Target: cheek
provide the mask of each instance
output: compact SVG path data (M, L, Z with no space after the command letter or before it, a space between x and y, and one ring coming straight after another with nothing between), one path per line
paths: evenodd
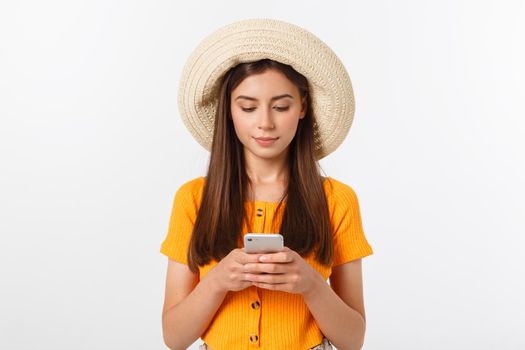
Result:
M290 133L295 134L299 121L299 119L295 117L291 117L284 120L283 121L283 125L282 123L283 128L290 131Z
M246 132L249 128L249 125L246 119L238 118L237 118L233 115L232 114L232 119L234 126L234 128L239 137L243 137Z

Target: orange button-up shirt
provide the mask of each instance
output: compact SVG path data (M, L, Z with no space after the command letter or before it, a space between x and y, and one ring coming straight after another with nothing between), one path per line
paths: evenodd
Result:
M301 295L279 291L274 291L252 286L240 291L229 291L201 338L214 350L239 349L275 350L280 349L308 349L322 342L323 335ZM372 249L364 235L357 196L351 187L331 177L326 177L323 185L328 204L334 243L334 258L332 266L326 267L317 262L311 254L303 258L327 280L331 275L332 267L373 254ZM197 213L202 197L206 177L199 177L182 184L175 195L168 231L160 249L161 253L180 263L187 264L187 251ZM248 217L254 233L274 233L279 231L285 201L277 213L277 202L245 201ZM199 267L199 279L203 278L218 262L212 259L209 264ZM248 233L248 226L244 223L241 235Z

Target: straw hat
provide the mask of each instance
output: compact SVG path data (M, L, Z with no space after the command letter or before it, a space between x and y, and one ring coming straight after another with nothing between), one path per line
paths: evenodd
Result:
M313 34L298 26L281 20L257 18L243 20L229 24L215 31L201 41L191 54L184 66L180 80L178 102L181 118L193 137L207 150L211 151L213 132L221 79L228 70L240 63L250 62L265 58L272 59L291 66L308 79L313 109L316 120L314 127L316 158L321 159L335 150L344 140L352 124L355 107L352 85L348 74L343 64L330 47Z

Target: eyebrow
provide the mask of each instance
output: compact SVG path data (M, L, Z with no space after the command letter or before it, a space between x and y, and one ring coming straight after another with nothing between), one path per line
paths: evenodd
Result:
M274 101L280 99L288 97L294 99L292 98L294 97L289 94L283 94L281 95L275 96L270 99L270 101ZM257 101L259 100L253 97L242 95L240 95L235 98L235 101L242 98L243 99L245 99L253 101Z

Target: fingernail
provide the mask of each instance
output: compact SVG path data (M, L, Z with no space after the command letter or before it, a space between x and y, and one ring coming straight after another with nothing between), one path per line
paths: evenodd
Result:
M260 259L260 261L266 261L267 259L267 257L265 256L261 256Z

